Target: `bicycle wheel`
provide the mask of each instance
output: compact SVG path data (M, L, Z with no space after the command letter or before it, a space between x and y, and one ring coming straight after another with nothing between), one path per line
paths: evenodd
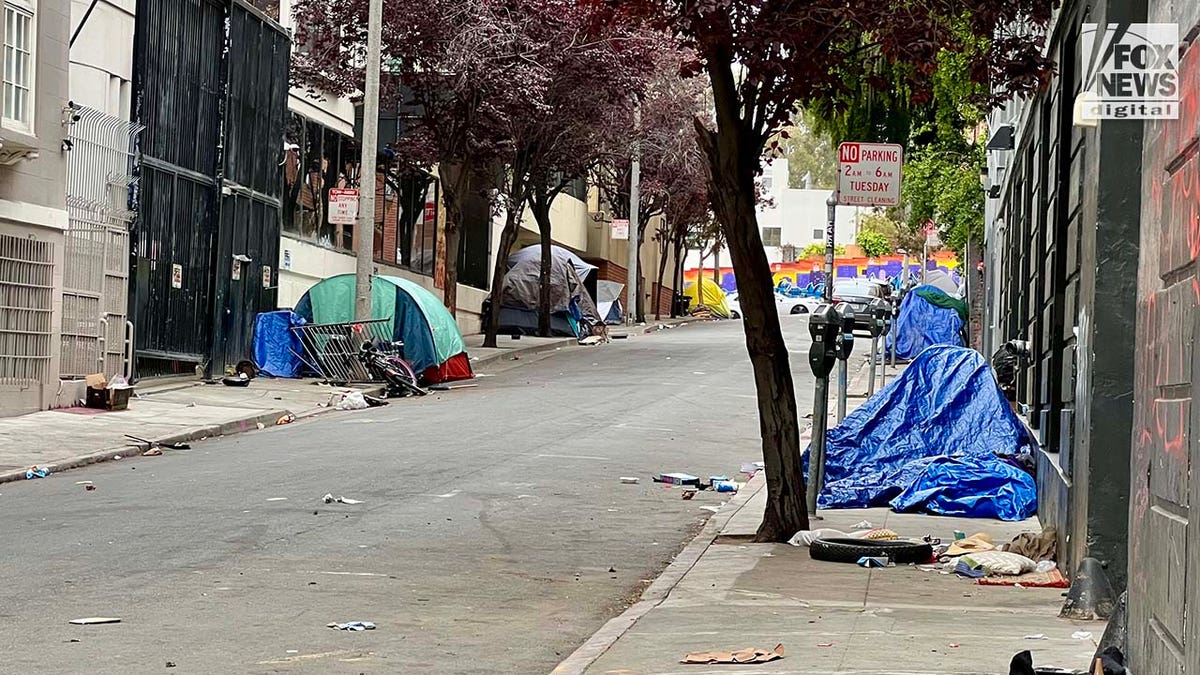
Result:
M389 383L406 394L422 396L429 393L419 386L417 376L409 364L403 359L396 357L388 357L386 360Z

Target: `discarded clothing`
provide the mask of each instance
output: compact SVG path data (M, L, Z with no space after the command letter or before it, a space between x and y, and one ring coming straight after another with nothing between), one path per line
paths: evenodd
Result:
M1014 538L1011 542L1003 546L1003 550L1019 554L1036 561L1057 560L1057 530L1052 526L1046 526L1041 533L1023 533Z
M50 474L50 469L39 467L35 465L26 470L25 475L26 479L44 478Z
M1031 476L998 458L998 454L1018 456L1030 453L1031 443L1025 429L1005 399L983 357L973 350L942 345L926 349L905 371L847 417L842 424L827 432L825 486L818 501L821 508L868 508L889 505L898 510L918 510L937 514L1022 520L1036 512L1036 487Z

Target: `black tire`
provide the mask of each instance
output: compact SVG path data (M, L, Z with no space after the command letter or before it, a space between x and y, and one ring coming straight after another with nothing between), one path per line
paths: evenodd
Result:
M931 561L933 557L932 546L928 543L905 540L877 540L846 538L815 539L810 546L811 559L832 562L855 563L862 557L886 557L896 564L926 563Z
M731 319L740 319L741 317L740 313L739 312L735 310L731 310Z
M796 315L809 313L808 312L807 308L803 305L798 304L792 307L789 314Z

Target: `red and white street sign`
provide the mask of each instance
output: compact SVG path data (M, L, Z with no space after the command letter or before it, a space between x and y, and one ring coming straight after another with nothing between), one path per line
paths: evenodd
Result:
M611 239L616 240L629 240L629 220L625 219L613 219L611 222Z
M328 223L333 224L353 225L357 219L359 203L359 193L357 189L331 188L329 194L329 208Z
M903 147L894 144L860 143L840 143L839 151L838 204L852 206L898 206L900 202L903 158Z

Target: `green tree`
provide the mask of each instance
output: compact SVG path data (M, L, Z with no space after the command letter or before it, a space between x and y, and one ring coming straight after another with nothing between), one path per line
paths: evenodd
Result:
M837 180L837 162L835 147L828 135L813 130L811 121L807 120L804 115L797 115L793 125L786 130L786 138L781 134L777 145L776 153L787 158L789 171L789 187L793 189L803 189L806 174L810 180L809 187L813 189L835 189Z
M912 226L905 218L901 209L876 209L858 218L857 226L860 233L866 232L877 233L885 237L889 244L891 251L905 250L909 251L920 250L924 243L924 236L921 228Z
M909 227L918 228L931 221L935 223L944 246L961 254L969 240L982 237L984 196L979 174L985 163L983 144L978 142L964 153L950 152L937 147L930 147L915 154L908 162L904 170L903 197L909 208Z
M878 232L860 229L856 236L856 243L867 257L874 258L881 257L890 254L893 250L892 244L884 234Z
M819 256L824 256L826 252L826 247L825 243L814 242L804 247L799 254L799 259L804 259ZM846 251L845 247L841 245L835 245L834 249L835 255L845 255Z

